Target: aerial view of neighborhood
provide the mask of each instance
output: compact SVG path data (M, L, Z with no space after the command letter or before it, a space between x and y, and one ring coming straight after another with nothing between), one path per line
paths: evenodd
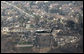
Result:
M83 53L83 1L1 1L1 53Z

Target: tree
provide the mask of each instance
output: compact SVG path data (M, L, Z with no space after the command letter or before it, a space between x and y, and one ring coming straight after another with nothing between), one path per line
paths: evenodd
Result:
M34 25L32 24L29 26L32 28L34 28Z

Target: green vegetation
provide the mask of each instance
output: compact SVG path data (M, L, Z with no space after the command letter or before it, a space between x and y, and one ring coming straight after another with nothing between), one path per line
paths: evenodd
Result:
M31 24L30 27L33 28L34 28L34 25Z
M22 41L22 42L17 43L19 44L32 44L32 42L31 42Z

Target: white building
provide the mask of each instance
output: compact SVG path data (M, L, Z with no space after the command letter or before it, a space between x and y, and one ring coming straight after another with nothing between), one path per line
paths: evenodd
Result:
M9 32L9 27L3 27L2 30L4 32Z

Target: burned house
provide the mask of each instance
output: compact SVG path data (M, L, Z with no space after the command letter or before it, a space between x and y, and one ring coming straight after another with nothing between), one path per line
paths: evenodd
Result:
M34 41L34 45L40 48L49 47L51 46L52 42L52 37L51 33L48 32L50 31L42 30L37 30L36 33L36 37Z

